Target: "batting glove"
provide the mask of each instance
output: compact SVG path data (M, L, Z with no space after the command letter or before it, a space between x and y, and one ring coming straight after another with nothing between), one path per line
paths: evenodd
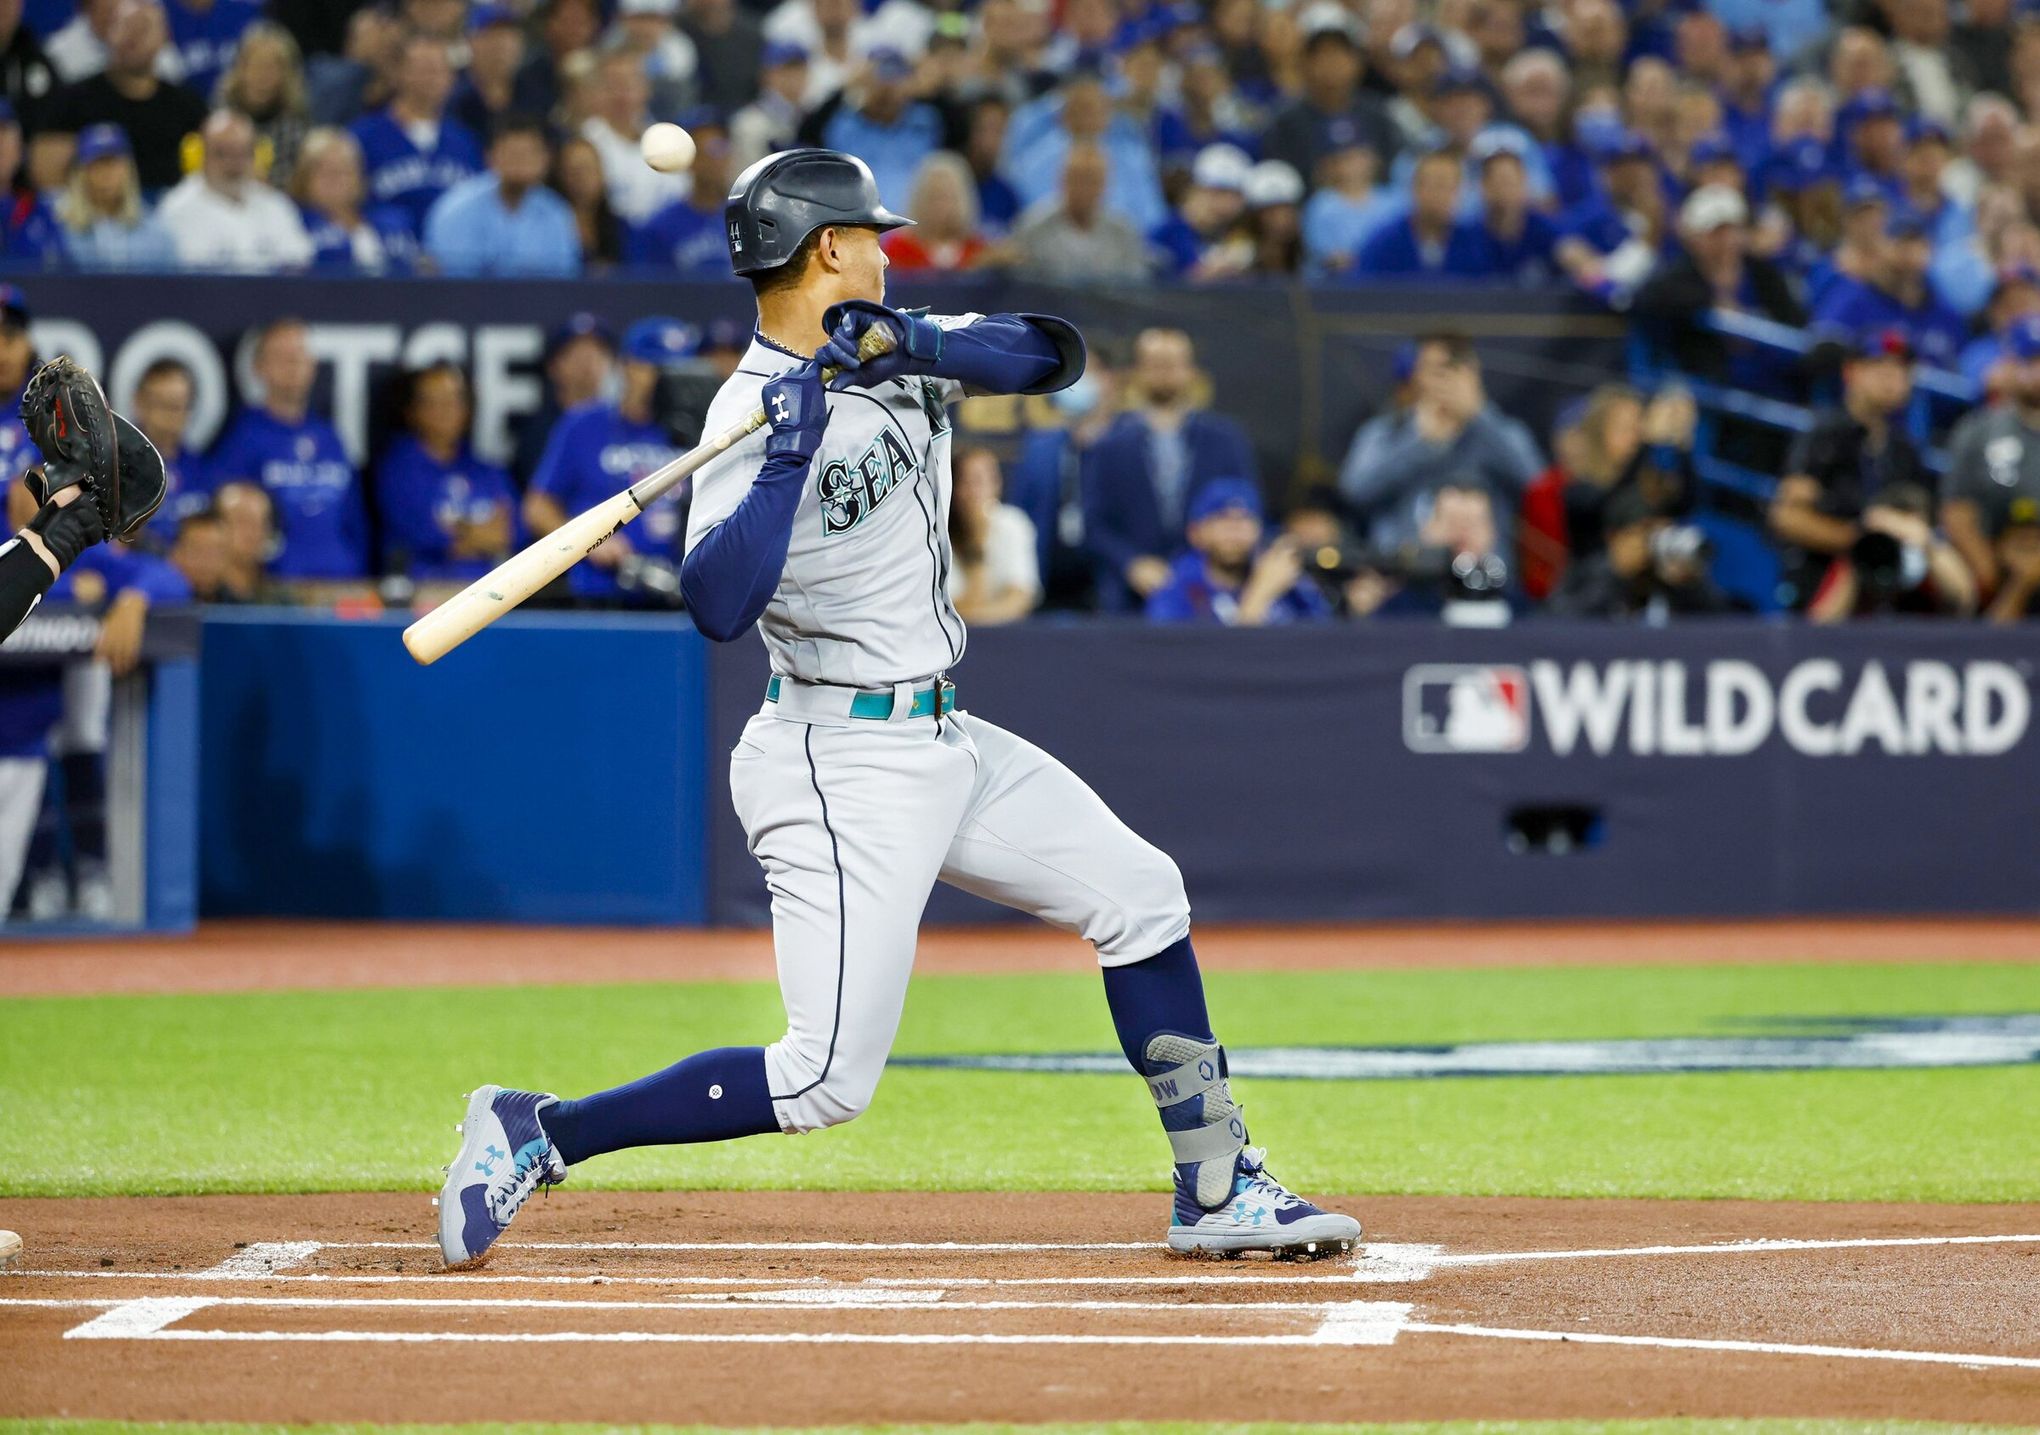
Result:
M763 407L771 430L765 444L767 456L791 455L805 461L811 459L819 447L829 420L826 392L820 377L821 360L818 356L764 385L762 392Z
M869 388L903 375L935 373L942 354L944 330L924 315L894 310L869 301L851 300L832 306L824 315L824 327L831 336L817 356L823 363L843 370L837 384ZM882 327L894 340L890 351L871 359L860 358L859 349L867 332Z

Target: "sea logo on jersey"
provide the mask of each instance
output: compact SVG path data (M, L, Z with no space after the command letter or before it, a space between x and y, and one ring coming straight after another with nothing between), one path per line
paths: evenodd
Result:
M1407 748L1418 753L1507 753L1525 750L1530 734L1529 685L1522 667L1502 665L1420 664L1407 670L1404 685L1404 734Z
M904 480L911 479L918 471L911 453L890 427L881 429L877 438L854 463L836 458L824 466L819 480L818 491L826 535L833 536L847 532L867 518Z

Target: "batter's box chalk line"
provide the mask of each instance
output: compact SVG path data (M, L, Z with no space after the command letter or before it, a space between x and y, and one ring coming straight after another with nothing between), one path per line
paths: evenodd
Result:
M11 1276L232 1282L515 1283L747 1285L753 1289L700 1291L664 1300L602 1300L483 1296L441 1297L180 1295L98 1300L0 1297L0 1306L93 1310L100 1313L65 1332L65 1340L423 1344L988 1345L1273 1346L1316 1347L1388 1346L1409 1335L1921 1363L1978 1369L2040 1369L2040 1357L1516 1328L1412 1320L1412 1303L1392 1301L1177 1301L948 1298L950 1292L1014 1286L1313 1284L1425 1279L1433 1269L1514 1262L2040 1243L2040 1235L1999 1235L1750 1240L1725 1243L1451 1254L1434 1245L1372 1243L1354 1269L1333 1275L1311 1274L877 1279L854 1283L699 1277L561 1277L454 1274L344 1276L294 1270L324 1249L434 1249L429 1243L284 1241L251 1243L214 1267L198 1272L14 1271ZM1272 1334L1138 1334L869 1331L556 1331L542 1332L208 1329L180 1323L211 1308L307 1309L604 1311L855 1310L956 1315L976 1311L1287 1313L1318 1315L1313 1330ZM509 1247L536 1251L889 1250L934 1251L1151 1249L1144 1243L702 1243L558 1242Z

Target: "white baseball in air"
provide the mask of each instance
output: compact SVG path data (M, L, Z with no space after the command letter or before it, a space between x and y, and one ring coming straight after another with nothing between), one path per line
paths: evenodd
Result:
M662 173L681 172L691 167L697 151L696 142L684 128L669 122L651 124L644 132L640 142L642 157L651 168Z

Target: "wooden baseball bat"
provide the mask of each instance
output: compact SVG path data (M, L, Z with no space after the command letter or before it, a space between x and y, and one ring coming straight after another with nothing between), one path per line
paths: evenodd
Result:
M743 421L704 442L601 504L567 520L407 627L402 636L406 648L419 664L429 665L532 596L584 558L701 466L768 423L762 406ZM890 333L875 327L864 334L858 350L864 360L878 357L894 347ZM821 377L825 385L840 375L840 368L824 367Z

